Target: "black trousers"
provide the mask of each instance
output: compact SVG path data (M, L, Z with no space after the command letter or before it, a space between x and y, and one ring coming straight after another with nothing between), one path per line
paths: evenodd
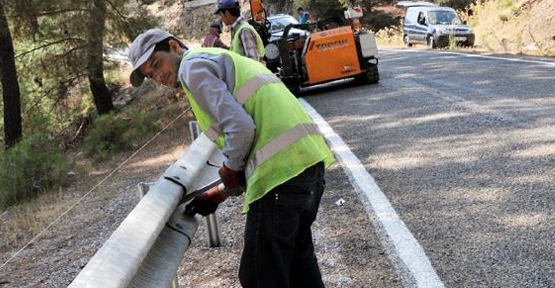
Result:
M275 287L283 288L290 287L324 287L316 257L312 240L311 226L316 217L325 184L324 177L324 163L319 163L302 171L302 173L270 191L262 198L252 203L247 214L247 219L244 237L245 242L239 270L239 278L242 286L247 288L256 287L266 288Z

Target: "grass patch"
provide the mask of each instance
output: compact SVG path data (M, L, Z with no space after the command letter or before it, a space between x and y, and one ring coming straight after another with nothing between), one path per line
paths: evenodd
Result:
M139 109L130 109L126 111L118 114L112 113L98 117L94 122L92 128L87 134L84 140L84 148L86 155L96 161L104 161L116 153L127 150L137 148L143 140L152 135L158 130L158 126L156 122L160 117L160 111L151 111Z
M30 240L35 235L39 232L51 221L69 207L70 203L64 200L61 193L54 192L42 194L27 203L23 205L17 205L13 206L2 215L2 221L3 225L0 225L0 240L2 243L0 246L0 252L4 252L12 249L17 248Z
M501 13L503 14L499 14L498 17L499 21L504 22L510 21L509 20L509 16L507 14Z
M517 37L516 48L519 54L523 54L523 45L522 36L521 34Z
M481 34L480 37L480 41L484 47L488 49L490 51L494 51L494 49L492 48L489 40L492 35L494 35L490 32L486 32L488 33Z
M456 41L454 39L454 35L452 31L451 32L449 35L449 43L448 48L451 50L455 50L459 48L459 46L458 46Z
M510 51L509 44L508 40L504 38L500 40L500 45L505 53L508 53Z
M4 152L0 157L0 209L3 209L14 204L34 198L39 194L57 186L61 186L67 184L67 179L66 172L68 168L68 164L64 158L59 152L53 140L47 136L38 134L33 134L24 138L14 147Z
M496 1L496 7L501 10L504 9L512 7L515 3L514 0L500 0Z
M403 33L400 27L387 27L380 30L375 33L376 40L378 47L403 47Z

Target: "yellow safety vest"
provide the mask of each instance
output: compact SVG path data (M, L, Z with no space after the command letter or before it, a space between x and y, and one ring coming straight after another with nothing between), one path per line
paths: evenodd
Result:
M205 53L215 55L225 54L231 58L235 69L235 85L232 95L252 118L256 127L254 140L248 157L245 172L247 183L243 213L248 212L249 204L261 198L268 192L277 186L298 175L307 168L323 161L326 168L333 164L334 158L317 126L299 104L295 97L280 80L260 63L249 58L243 57L225 50L214 48L200 48L187 53L182 61L186 61L197 53ZM189 89L183 84L184 89L200 127L207 137L216 143L219 148L223 148L225 139L214 120L197 104Z
M240 39L241 30L246 29L253 31L256 38L256 46L259 58L262 59L264 56L265 51L263 42L261 38L254 28L249 24L245 20L239 23L235 28L235 33L234 33L231 45L230 50L240 55L245 56L242 45Z

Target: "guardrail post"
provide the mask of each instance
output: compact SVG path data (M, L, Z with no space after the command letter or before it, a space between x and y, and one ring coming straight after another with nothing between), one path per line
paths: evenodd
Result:
M218 221L216 213L214 213L207 216L206 217L207 228L209 239L210 247L221 247L221 240L219 229ZM198 137L201 133L200 128L197 121L189 121L189 125L191 140L192 141Z

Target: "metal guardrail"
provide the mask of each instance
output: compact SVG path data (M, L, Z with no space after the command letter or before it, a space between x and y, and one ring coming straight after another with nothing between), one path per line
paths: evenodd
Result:
M202 133L191 145L179 160L168 168L109 238L74 280L69 287L98 287L102 288L121 287L172 287L176 272L185 252L198 228L200 216L183 216L184 205L176 207L183 196L212 181L218 177L218 169L225 158L212 142Z

